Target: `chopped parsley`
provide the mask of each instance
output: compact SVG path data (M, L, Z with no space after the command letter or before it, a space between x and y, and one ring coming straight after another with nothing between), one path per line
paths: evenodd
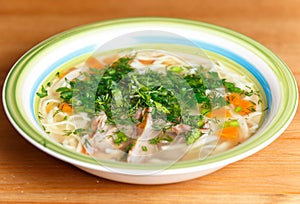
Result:
M170 136L168 135L164 135L160 137L156 137L150 140L149 141L150 144L157 144L164 141L167 142L172 142L173 140L174 139Z
M81 137L86 134L87 134L87 130L82 128L77 128L79 129L71 130L64 130L64 134L65 132L64 136L69 136L73 134L78 136Z
M223 84L224 86L229 92L234 93L242 94L244 91L240 88L235 86L235 84L231 82L227 82L226 79L222 79Z
M48 92L42 84L41 91L36 93L40 98L44 98L44 97L48 96Z
M118 145L119 145L124 142L125 142L129 139L128 138L123 132L119 131L116 133L116 138L114 138L114 143Z
M186 144L190 145L191 144L195 143L200 137L202 134L198 129L192 129L191 131L187 133L185 137L186 139Z

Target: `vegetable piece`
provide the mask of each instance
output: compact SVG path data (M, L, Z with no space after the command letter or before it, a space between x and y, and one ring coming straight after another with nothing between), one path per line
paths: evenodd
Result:
M105 65L111 64L115 62L118 58L118 55L116 54L112 54L114 55L111 55L103 59L102 60L102 61L104 64Z
M171 71L179 73L184 70L182 67L178 66L175 66L171 68Z
M236 86L235 85L235 84L231 82L227 82L226 79L223 79L222 81L224 86L229 92L234 93L242 94L244 91L240 88Z
M207 72L204 68L200 66L198 70L196 70L194 74L191 74L184 77L185 80L193 90L197 102L201 108L210 109L216 109L214 108L225 106L226 104L224 97L220 97L215 90L223 87L222 81L219 77L218 73L216 72ZM207 90L211 90L208 93Z
M221 117L229 118L231 116L229 111L224 107L217 109L212 111L207 114L207 117L211 118L216 117L218 118Z
M229 103L234 105L237 106L240 104L240 95L236 93L234 93L230 94L230 95L226 97L226 99Z
M200 137L202 133L197 129L194 129L190 131L186 136L186 144L189 145L195 143Z
M231 126L227 127L224 127L222 130L220 135L221 139L232 140L237 140L239 136L239 127L237 126Z
M42 92L37 92L36 94L41 98L43 98L47 96L48 96L48 92L42 84L41 91Z
M60 103L58 107L61 111L67 113L72 114L73 113L73 109L72 106L68 105L70 104L64 103Z
M197 124L199 128L202 128L204 126L205 122L204 120L200 120Z
M173 140L173 138L171 136L167 135L166 135L162 137L157 137L149 140L149 143L152 144L157 144L161 142L161 141L168 142L172 142Z
M94 57L90 57L86 60L86 64L91 68L96 68L98 69L103 68L103 64L102 64Z
M239 106L243 109L239 112L241 115L245 115L256 111L255 108L256 108L255 104L250 101L245 100L241 100L240 103L240 105Z
M65 87L61 87L57 89L56 92L60 93L60 98L63 99L64 102L68 102L73 96L73 93L72 88Z
M84 146L83 146L81 150L81 153L88 155L89 155L89 154Z
M147 146L142 146L141 149L142 147L142 151L148 151L148 150Z
M149 65L153 64L154 60L143 60L141 59L138 61L145 65Z
M77 69L73 67L74 68L68 69L68 70L64 72L59 74L58 76L60 79L64 78L67 74Z
M116 134L116 136L118 137L114 138L114 143L118 145L120 145L122 143L127 141L128 139L126 135L127 134L122 133L124 132L118 131Z
M239 112L242 111L242 107L238 106L234 109L235 112Z
M239 127L239 122L236 120L231 120L224 122L223 126L224 128L227 127Z
M247 100L241 99L240 95L235 93L232 94L226 97L227 101L235 106L235 112L236 112L242 115L244 115L257 111L255 110L256 106L255 103L252 102Z

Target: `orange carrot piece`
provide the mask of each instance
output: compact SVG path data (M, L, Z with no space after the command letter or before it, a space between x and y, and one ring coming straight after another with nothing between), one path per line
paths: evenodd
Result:
M236 93L234 93L230 94L230 95L226 97L227 101L229 101L229 103L234 105L237 106L240 104L240 95Z
M72 105L71 107L70 105L66 103L62 103L58 105L60 106L58 107L62 112L69 113L69 114L73 113Z
M241 100L239 105L242 109L240 112L241 115L245 115L250 113L254 111L256 107L255 104L252 103L252 102L245 100Z
M118 55L114 54L114 55L109 56L105 58L102 60L105 65L111 64L118 59Z
M99 69L103 68L104 65L98 61L95 57L89 57L86 62L87 65L91 68L95 68Z
M149 65L154 64L152 63L156 60L141 60L141 59L138 61L145 65Z
M222 139L233 140L237 140L239 135L239 127L237 126L233 126L229 127L226 127L222 129L220 136Z
M253 103L247 100L241 99L239 94L233 93L226 97L227 101L235 106L235 108L241 109L239 111L235 111L242 115L245 115L250 113L254 111L256 107Z
M216 117L218 118L223 117L227 118L231 116L230 112L225 108L223 107L218 109L211 111L213 112L208 113L207 116L211 118Z
M88 155L89 155L89 154L86 149L85 147L82 147L81 153Z
M66 71L60 74L59 73L59 78L62 79L63 78L69 73L77 69L73 67L74 68L69 69Z

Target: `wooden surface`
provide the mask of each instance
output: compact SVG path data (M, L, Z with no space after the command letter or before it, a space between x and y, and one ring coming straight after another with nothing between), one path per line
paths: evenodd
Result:
M290 126L274 143L254 155L207 176L178 184L154 186L132 185L114 182L99 178L86 173L70 165L51 157L32 146L19 135L8 121L1 106L0 121L0 203L7 203L123 203L141 203L149 201L155 203L300 203L300 114L299 110ZM255 0L251 1L235 0L127 0L120 1L114 0L55 0L0 0L0 70L1 88L6 75L12 66L23 53L39 42L53 35L65 30L88 23L110 19L141 16L159 16L185 18L212 23L238 31L260 42L272 50L286 62L295 76L299 84L300 80L300 1L296 0L277 1L273 0Z

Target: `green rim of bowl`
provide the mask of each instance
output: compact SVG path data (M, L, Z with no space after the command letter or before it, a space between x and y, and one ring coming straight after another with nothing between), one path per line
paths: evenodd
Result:
M151 25L160 24L165 24L171 26L178 26L197 31L197 30L219 36L242 46L246 48L262 59L282 82L280 93L284 93L281 98L279 109L273 119L272 125L268 126L261 136L225 152L208 158L204 160L198 160L178 162L168 168L173 169L193 167L227 161L241 159L261 149L278 137L285 129L291 121L296 111L298 103L298 92L296 82L291 72L284 62L271 51L259 43L241 34L223 27L201 22L189 20L172 18L161 18L151 17L149 18L133 18L112 20L94 23L79 27L63 32L48 39L35 46L20 58L13 67L7 77L3 89L3 104L6 112L10 120L15 127L27 140L39 148L58 158L73 163L81 165L99 165L99 163L92 158L66 149L57 143L48 138L38 130L32 127L31 125L22 114L23 112L19 107L17 102L18 98L16 91L17 86L21 73L26 70L26 65L40 53L46 50L50 47L64 40L70 40L74 37L78 38L84 32L102 28L105 29L111 29L115 26L119 27L135 24ZM101 165L112 167L128 169L138 169L145 170L160 167L155 165L147 166L135 165L118 162L100 161Z

